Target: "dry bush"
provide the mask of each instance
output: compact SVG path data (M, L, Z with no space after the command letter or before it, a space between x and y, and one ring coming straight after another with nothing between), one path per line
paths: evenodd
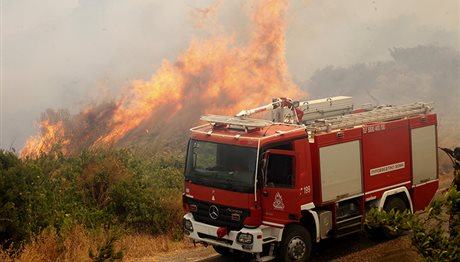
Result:
M10 248L4 249L0 249L0 261L5 262L13 262L13 258L15 253L14 248L13 250L12 245L10 245Z
M33 238L28 244L24 245L20 253L15 253L13 249L0 250L0 261L5 262L55 261L91 261L89 255L89 250L97 250L108 238L110 234L108 230L102 228L97 230L89 231L81 225L77 225L67 232L61 232L63 236L59 236L54 229L48 229ZM175 241L171 235L152 236L151 234L124 234L115 244L115 250L124 250L124 261L137 261L142 260L155 261L156 257L172 252L192 248L195 246L188 241Z
M175 251L192 248L193 244L188 241L176 241L172 240L170 236L165 235L157 236L156 237L149 234L132 234L123 236L119 243L125 248L125 255L124 259L127 261L139 261L139 259L148 259L149 261L154 260L154 258L162 254Z
M61 244L61 251L59 259L61 261L89 261L88 251L90 247L94 246L94 242L101 241L98 239L94 239L95 237L94 235L92 240L90 236L82 225L75 225L70 231L66 233Z
M30 243L24 246L21 253L17 257L16 261L55 261L59 258L58 237L54 229L45 229L38 235L32 238Z
M102 158L91 161L84 169L82 173L78 178L78 182L80 186L86 188L91 194L92 199L100 206L102 207L106 206L109 200L109 193L110 187L117 183L128 180L133 175L125 167L121 161L121 160L114 156L97 156Z
M101 229L89 232L82 225L77 225L60 237L53 228L44 230L38 235L32 238L28 244L25 244L20 252L15 252L11 249L0 251L0 261L10 262L51 261L91 261L89 254L89 250L98 250L107 240L110 235L107 229ZM118 240L115 245L115 250L122 250L123 245Z

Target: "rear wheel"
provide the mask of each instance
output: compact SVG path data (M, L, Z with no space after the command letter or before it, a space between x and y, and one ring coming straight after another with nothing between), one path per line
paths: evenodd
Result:
M299 225L290 225L285 229L278 254L281 261L309 261L312 248L312 242L311 237L307 229Z
M403 200L398 196L394 196L387 200L384 205L383 210L385 210L387 213L393 210L397 211L402 212L408 208L405 201ZM399 236L403 232L399 231L393 231L383 226L382 230L383 236L388 239L393 239Z

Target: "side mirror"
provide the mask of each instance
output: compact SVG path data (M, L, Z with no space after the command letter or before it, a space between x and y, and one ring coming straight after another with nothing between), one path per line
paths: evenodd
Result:
M194 152L192 156L193 158L193 163L192 161L193 165L193 168L197 167L196 166L197 158L197 154L195 153Z
M265 186L267 181L267 174L268 174L267 170L269 161L270 151L267 151L262 154L263 158L261 161L261 168L263 181L263 185Z

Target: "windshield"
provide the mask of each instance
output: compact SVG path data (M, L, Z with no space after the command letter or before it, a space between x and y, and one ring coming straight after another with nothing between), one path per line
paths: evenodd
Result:
M196 184L204 185L232 191L243 192L253 192L254 188L254 176L256 161L256 148L238 146L201 141L192 139L189 143L187 158L185 177L186 181Z

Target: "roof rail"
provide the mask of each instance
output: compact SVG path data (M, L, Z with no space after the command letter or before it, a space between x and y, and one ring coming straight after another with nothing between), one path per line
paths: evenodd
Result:
M343 115L343 116L334 117L316 120L310 124L306 125L306 129L312 133L329 132L332 130L342 129L354 127L360 125L376 122L382 122L405 118L430 113L433 109L433 103L418 102L410 104L397 106L380 106L370 111L359 113Z

